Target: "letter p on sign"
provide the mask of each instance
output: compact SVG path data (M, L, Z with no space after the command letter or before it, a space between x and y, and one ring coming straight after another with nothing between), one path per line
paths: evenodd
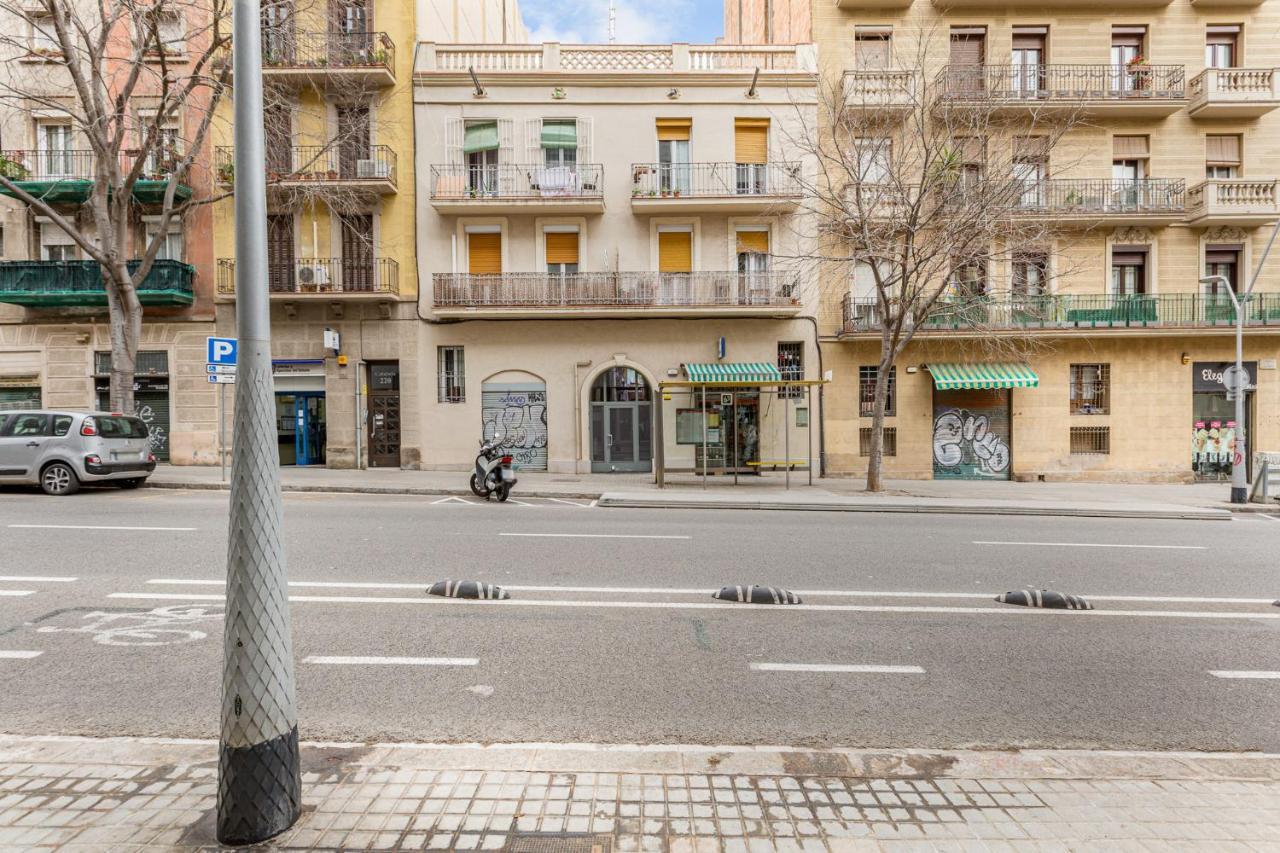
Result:
M226 338L208 337L207 342L207 363L214 365L235 365L237 361L237 341L233 338Z

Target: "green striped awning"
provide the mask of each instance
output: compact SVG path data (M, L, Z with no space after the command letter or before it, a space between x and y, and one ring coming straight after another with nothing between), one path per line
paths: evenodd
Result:
M941 390L970 389L1034 388L1038 386L1038 376L1027 363L930 363L928 368L933 378L935 388Z
M690 381L712 383L740 382L745 383L768 382L782 382L781 373L775 364L768 362L752 362L750 363L687 363L683 365L686 375Z

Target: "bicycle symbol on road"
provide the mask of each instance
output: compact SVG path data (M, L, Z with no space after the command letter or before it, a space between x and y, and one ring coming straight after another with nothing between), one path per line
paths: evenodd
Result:
M206 639L207 633L194 627L224 618L223 605L210 606L189 604L160 607L147 612L117 613L98 611L85 614L84 619L91 620L88 624L76 627L43 626L36 630L41 633L79 633L92 635L95 643L112 646L159 646L183 644Z

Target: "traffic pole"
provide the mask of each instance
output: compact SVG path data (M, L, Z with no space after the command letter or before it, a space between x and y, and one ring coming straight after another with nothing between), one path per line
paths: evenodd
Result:
M236 295L238 348L230 493L223 676L216 834L219 842L238 845L262 842L289 828L300 814L301 786L294 671L289 612L270 347L269 301L267 289L265 160L259 0L233 0Z

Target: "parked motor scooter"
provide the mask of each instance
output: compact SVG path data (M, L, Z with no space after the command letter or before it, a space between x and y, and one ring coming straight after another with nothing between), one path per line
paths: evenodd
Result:
M491 495L495 495L500 503L508 499L511 489L518 481L512 466L513 457L502 452L503 436L499 433L492 440L486 441L481 439L479 451L475 461L475 470L470 479L470 487L474 494L487 499Z

